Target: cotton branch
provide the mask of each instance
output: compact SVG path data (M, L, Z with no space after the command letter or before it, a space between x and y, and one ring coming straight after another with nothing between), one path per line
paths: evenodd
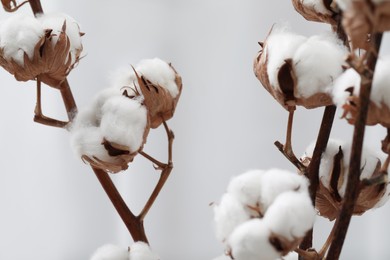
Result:
M355 203L358 195L359 189L358 189L360 180L361 162L361 157L367 116L373 77L382 38L382 33L377 33L372 36L372 47L368 52L364 73L361 73L361 85L359 98L360 102L360 107L354 127L353 141L352 146L352 151L350 159L349 175L348 175L346 191L342 208L339 216L336 221L335 226L336 224L334 239L330 247L327 257L329 259L339 259L348 228L352 215Z

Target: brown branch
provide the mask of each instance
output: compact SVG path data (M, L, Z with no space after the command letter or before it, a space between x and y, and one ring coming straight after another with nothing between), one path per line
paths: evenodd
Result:
M333 124L335 114L336 110L336 106L332 105L325 108L321 124L316 143L311 160L306 173L305 174L309 179L310 183L309 188L309 193L314 207L315 205L316 193L318 188L319 182L319 178L318 174L322 155L325 150L327 146ZM300 245L300 248L305 250L311 248L312 246L313 229L311 229L306 235L304 239Z
M352 145L347 185L343 203L340 214L336 221L336 228L334 239L330 247L327 257L327 259L339 259L353 211L358 194L358 189L360 181L361 159L362 149L369 103L373 76L380 47L382 38L382 33L375 33L372 38L372 49L368 52L365 73L361 74L361 85L359 98L360 100L360 106L354 128L353 141Z
M38 14L43 14L43 10L40 0L29 0L30 5L33 12L35 16L40 15Z
M143 222L144 221L134 215L128 207L119 192L116 188L109 175L104 171L100 169L92 167L95 174L102 186L121 218L131 235L135 242L140 241L148 243L144 228Z
M69 121L70 122L72 122L77 113L77 106L74 99L71 89L68 82L66 78L61 83L59 87L61 94L66 110Z

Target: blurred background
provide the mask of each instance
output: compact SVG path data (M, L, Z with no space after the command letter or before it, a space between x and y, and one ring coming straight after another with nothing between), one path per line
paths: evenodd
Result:
M174 118L168 122L176 135L174 146L174 171L145 221L146 230L153 250L166 260L209 260L223 253L222 245L215 239L213 228L213 211L209 204L219 200L231 177L253 168L267 169L273 167L295 170L272 144L276 139L284 142L287 113L262 87L252 71L252 62L259 49L257 42L263 40L274 23L288 22L294 31L308 36L328 30L328 26L306 21L294 9L290 1L278 0L271 1L173 0L120 0L114 1L90 0L76 1L56 0L41 0L45 12L64 12L78 20L83 33L84 57L68 78L79 108L85 106L97 92L109 85L110 75L115 69L137 63L140 59L157 57L171 62L182 76L184 87ZM72 153L67 131L37 124L32 121L35 102L35 82L20 83L4 70L0 70L1 85L0 96L1 139L0 224L0 260L40 259L45 260L87 260L100 245L111 243L126 247L133 243L131 238L90 168ZM342 259L390 259L388 247L390 236L387 224L390 209L390 204L353 219L342 254ZM132 210L138 214L159 177L151 164L141 157L137 157L127 171L112 177ZM298 156L303 154L305 147L316 138L322 114L322 109L307 111L299 107L296 113L293 136L293 147ZM43 109L46 115L62 119L66 118L59 92L45 87L43 95ZM151 131L145 151L164 162L167 155L166 137L163 128ZM318 217L315 228L315 245L318 249L325 240L333 223ZM365 143L378 150L386 132L381 127L368 127ZM353 128L337 118L332 133L333 138L351 139ZM390 52L388 37L384 36L382 55ZM17 13L32 13L27 4ZM10 16L1 10L0 19Z

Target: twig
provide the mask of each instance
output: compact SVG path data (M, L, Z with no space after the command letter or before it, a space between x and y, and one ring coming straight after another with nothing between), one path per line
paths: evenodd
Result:
M43 11L42 6L40 0L29 0L30 5L33 12L35 16L36 16L43 13Z
M309 179L310 183L309 188L309 192L314 207L315 205L316 193L318 188L319 182L319 178L318 174L321 160L321 157L327 146L333 124L335 114L336 110L336 106L332 105L325 108L321 124L316 143L310 163L307 170L307 174L305 173ZM306 235L300 246L300 248L305 250L311 248L312 246L313 229L311 229Z
M372 48L368 53L365 73L361 75L361 85L359 98L360 100L360 106L354 128L353 140L351 152L349 171L346 190L343 203L340 214L336 221L336 228L334 239L330 247L327 257L327 259L339 259L348 228L352 215L354 207L358 194L360 178L361 162L361 156L365 130L365 125L368 111L368 107L370 100L370 94L372 86L373 72L374 72L382 38L382 33L375 33L372 38Z

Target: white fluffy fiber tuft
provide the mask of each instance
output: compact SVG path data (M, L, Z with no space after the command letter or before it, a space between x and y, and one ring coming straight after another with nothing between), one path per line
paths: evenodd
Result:
M97 249L90 259L91 260L129 260L129 255L128 250L115 245L109 244L107 244Z
M332 15L332 12L327 9L324 4L324 1L320 0L305 0L301 2L303 3L302 4L308 7L312 7L316 12L321 14Z
M143 242L137 242L130 246L129 256L129 260L159 260L160 258L158 255L151 251L151 249L148 244L147 244Z

